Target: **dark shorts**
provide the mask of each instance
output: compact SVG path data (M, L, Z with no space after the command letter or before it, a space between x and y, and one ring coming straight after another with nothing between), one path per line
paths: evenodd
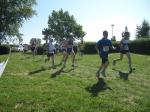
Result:
M67 53L70 54L73 50L73 48L67 48Z
M54 53L49 53L48 52L47 57L50 57L54 55Z
M31 47L31 48L32 53L35 49L35 47Z
M123 54L129 53L131 51L127 50L121 50L120 52Z
M62 52L66 52L67 51L64 47L62 50Z
M102 56L100 55L102 62L102 64L106 64L104 63L108 62L108 56Z

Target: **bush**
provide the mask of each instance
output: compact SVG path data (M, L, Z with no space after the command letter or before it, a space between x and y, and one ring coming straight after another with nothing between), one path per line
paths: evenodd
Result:
M9 51L10 49L8 45L0 45L0 55L5 54L9 54Z
M85 42L84 45L84 53L87 54L96 54L97 52L95 46L96 46L96 42Z
M139 39L137 40L131 41L129 45L130 51L134 53L142 54L146 54L150 55L150 39Z
M43 46L38 46L37 49L37 53L38 55L42 55L44 53L44 49Z

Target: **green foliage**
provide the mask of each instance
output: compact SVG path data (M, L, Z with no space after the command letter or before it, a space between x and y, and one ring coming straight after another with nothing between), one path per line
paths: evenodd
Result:
M43 46L38 46L37 49L37 53L38 55L42 55L44 53L44 49Z
M30 40L30 44L33 45L35 45L40 46L41 44L41 39L39 38L31 38Z
M36 0L1 0L0 3L0 43L2 43L5 39L6 41L6 37L16 36L20 35L19 30L20 26L21 27L25 20L29 19L30 18L34 15L35 15L35 11L32 8L32 6L36 4Z
M136 31L136 37L137 39L144 38L149 38L150 36L150 25L148 21L144 20L143 21L141 26L137 26Z
M141 54L149 54L150 56L150 38L146 39L142 38L144 39L140 39L136 40L130 42L129 47L131 51L131 52Z
M97 53L96 48L95 49L96 43L94 42L84 42L84 53L87 54L96 54Z
M0 55L4 54L8 54L10 50L9 46L7 45L0 45Z
M73 15L70 15L68 11L63 11L62 9L58 11L53 10L52 14L50 16L49 14L48 24L48 28L45 28L42 32L45 37L44 36L45 41L48 37L54 38L54 39L59 42L60 41L65 38L71 37L70 36L71 32L72 33L74 37L74 38L79 39L84 38L82 37L86 34L85 33L82 29L82 27L79 23L78 25Z

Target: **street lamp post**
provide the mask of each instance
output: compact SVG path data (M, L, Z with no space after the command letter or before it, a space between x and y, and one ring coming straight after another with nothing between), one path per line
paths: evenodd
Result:
M114 24L110 25L112 26L112 39L113 37L113 30Z

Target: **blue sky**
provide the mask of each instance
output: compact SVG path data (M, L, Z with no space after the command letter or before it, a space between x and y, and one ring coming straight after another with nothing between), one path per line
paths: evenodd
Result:
M29 43L30 39L33 38L43 38L42 31L43 29L47 27L48 17L51 13L54 10L58 11L62 8L65 11L69 11L70 15L74 15L75 18L77 22L83 26L83 29L87 34L84 38L85 41L97 41L102 38L102 34L103 30L107 30L109 33L109 38L113 37L112 36L112 29L111 24L114 24L113 30L113 34L115 35L117 40L120 40L122 31L124 31L126 24L128 27L129 32L130 30L131 35L131 39L135 39L135 35L136 25L140 25L144 18L145 19L149 22L150 22L150 12L149 14L150 8L150 0L37 0L37 5L33 7L37 12L37 16L32 17L31 19L25 22L20 30L20 32L24 34L23 38L24 42L22 43Z

